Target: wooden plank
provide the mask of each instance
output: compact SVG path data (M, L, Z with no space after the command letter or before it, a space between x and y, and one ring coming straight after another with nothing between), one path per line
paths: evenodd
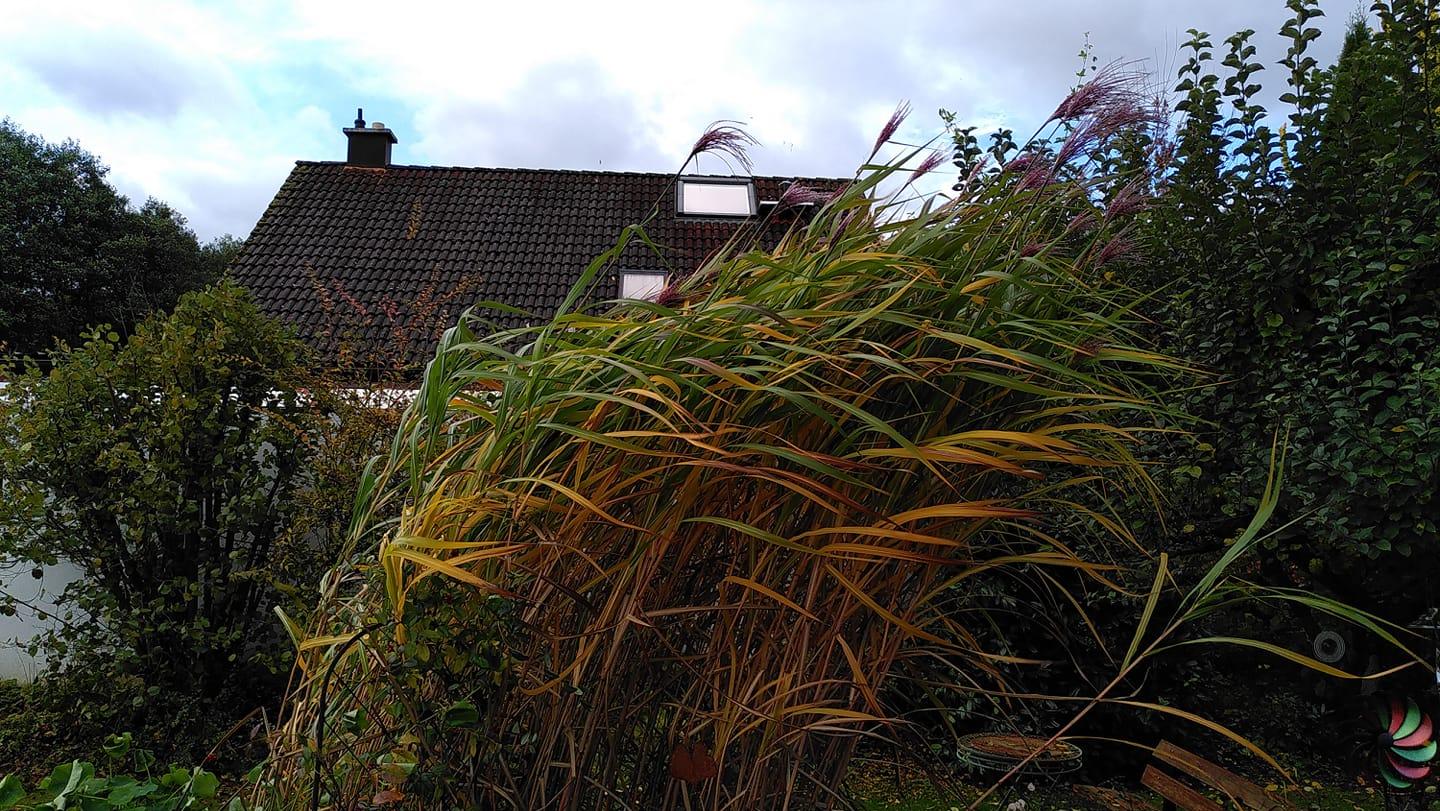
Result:
M1193 789L1151 765L1147 765L1140 782L1153 790L1166 800L1187 811L1224 811L1223 807L1205 797Z
M1157 758L1190 776L1221 792L1243 808L1261 811L1287 811L1293 807L1283 800L1265 791L1251 782L1201 756L1180 748L1163 740L1153 751Z

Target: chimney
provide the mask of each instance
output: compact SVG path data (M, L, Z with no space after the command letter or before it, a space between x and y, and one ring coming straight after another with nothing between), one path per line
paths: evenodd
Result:
M347 138L347 165L384 168L390 165L391 147L398 141L392 131L380 122L374 122L367 127L363 117L363 109L357 108L357 117L352 128L342 129Z

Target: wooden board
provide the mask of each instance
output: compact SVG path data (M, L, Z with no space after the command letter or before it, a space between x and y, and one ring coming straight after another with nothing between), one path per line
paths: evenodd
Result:
M1261 811L1291 811L1293 806L1221 766L1193 753L1178 747L1166 741L1162 741L1153 751L1158 759L1224 794L1233 802L1243 808Z
M1225 811L1221 806L1205 797L1193 789L1151 765L1147 765L1140 782L1153 790L1170 803L1186 811Z

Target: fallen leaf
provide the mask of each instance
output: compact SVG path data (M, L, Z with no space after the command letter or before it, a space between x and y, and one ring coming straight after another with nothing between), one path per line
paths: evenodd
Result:
M669 767L670 777L690 783L698 782L715 777L718 773L718 764L710 755L706 744L702 743L686 744L681 742L673 749Z
M379 792L372 799L373 804L379 806L397 803L404 799L405 795L401 792L394 789L387 789Z

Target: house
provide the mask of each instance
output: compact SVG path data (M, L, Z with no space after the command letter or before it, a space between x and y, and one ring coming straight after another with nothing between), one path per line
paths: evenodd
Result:
M647 221L646 233L659 252L636 239L586 294L594 302L623 298L652 298L672 280L692 271L736 236L772 243L811 209L776 205L790 181L826 191L843 185L843 180L677 175L656 173L394 165L389 158L397 137L389 128L359 120L345 131L348 158L343 162L299 161L253 230L232 268L233 276L252 293L261 310L293 326L330 366L365 379L411 377L432 355L438 336L475 302L496 301L525 312L485 311L501 329L552 317L594 257L613 247L626 226Z

